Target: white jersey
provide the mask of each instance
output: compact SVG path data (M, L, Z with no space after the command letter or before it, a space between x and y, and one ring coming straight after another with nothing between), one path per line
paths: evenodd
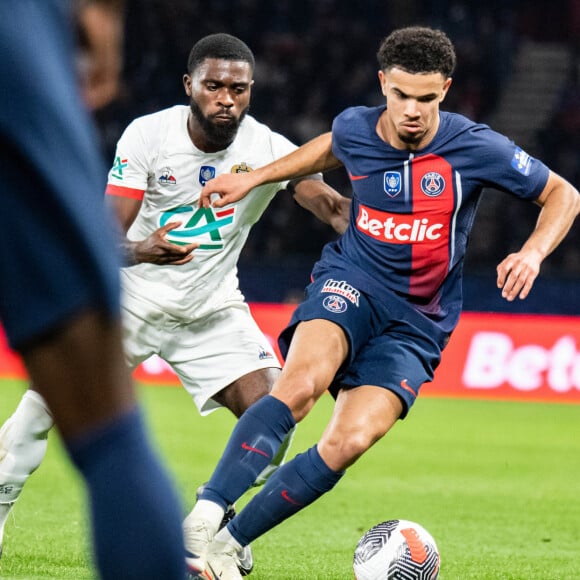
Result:
M168 233L167 240L181 244L200 242L200 247L194 251L194 259L187 264L162 266L144 263L122 269L121 278L124 291L174 318L185 321L198 319L218 310L232 301L243 301L237 279L237 262L251 227L260 217L277 191L285 187L287 182L261 186L241 201L219 209L198 207L199 194L206 181L222 173L250 171L292 152L297 146L248 115L242 122L234 142L225 150L214 153L203 153L193 145L186 128L190 107L179 105L135 120L128 126L118 143L114 164L108 175L107 193L142 199L142 206L127 235L130 240L143 240L156 230L170 222L181 222L180 227Z

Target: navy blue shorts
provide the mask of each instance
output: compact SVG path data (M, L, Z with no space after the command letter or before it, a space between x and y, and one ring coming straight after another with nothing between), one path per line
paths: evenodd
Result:
M119 312L119 262L112 234L113 222L105 215L104 194L106 171L101 159L97 134L79 96L73 65L74 49L66 2L55 0L25 0L14 2L0 1L0 133L0 317L12 348L21 348L52 330L83 309L96 308L115 315Z
M427 319L394 297L392 304L385 302L386 296L380 301L361 292L351 285L344 271L336 272L336 276L323 276L307 287L305 300L296 309L288 326L280 335L279 344L282 355L286 356L291 339L299 322L315 319L325 319L338 324L346 333L350 347L348 358L339 370L329 390L335 397L340 389L368 385L383 387L396 393L402 401L404 406L401 418L405 417L416 398L422 385L432 379L448 337Z

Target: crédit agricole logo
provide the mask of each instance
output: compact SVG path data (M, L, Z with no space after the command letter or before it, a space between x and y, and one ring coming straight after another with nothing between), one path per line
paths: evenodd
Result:
M224 247L223 236L223 229L233 224L236 208L232 207L222 209L206 208L200 208L195 205L184 205L167 211L162 214L160 221L161 228L170 222L180 221L182 225L168 233L167 238L170 242L181 245L185 245L194 242L200 242L199 250L219 250Z

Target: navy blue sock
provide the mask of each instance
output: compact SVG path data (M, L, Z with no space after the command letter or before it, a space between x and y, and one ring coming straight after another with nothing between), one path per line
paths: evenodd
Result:
M152 451L145 433L140 413L137 409L66 444L72 460L84 477L87 485L91 515L94 556L96 565L102 579L151 580L185 578L183 539L181 525L183 514L173 487Z
M345 471L337 472L332 470L324 463L315 446L304 453L300 454L277 470L268 480L262 489L248 504L228 525L228 530L242 546L247 545L266 532L313 502L334 487L343 475Z
M208 483L200 495L201 499L210 500L221 505L224 509L235 501L252 486L258 475L272 460L286 435L295 426L295 421L287 405L274 397L267 395L248 408L238 421L231 435L225 450Z

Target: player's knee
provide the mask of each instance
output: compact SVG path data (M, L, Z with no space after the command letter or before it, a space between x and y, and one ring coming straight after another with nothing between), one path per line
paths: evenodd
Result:
M320 454L327 462L330 468L337 470L343 470L353 464L379 439L381 435L361 429L355 430L354 429L347 432L338 432L326 433L318 444Z
M281 377L274 389L272 393L289 407L296 422L301 421L310 411L320 396L320 394L326 389L321 387L312 375L308 373L295 373L290 377Z

